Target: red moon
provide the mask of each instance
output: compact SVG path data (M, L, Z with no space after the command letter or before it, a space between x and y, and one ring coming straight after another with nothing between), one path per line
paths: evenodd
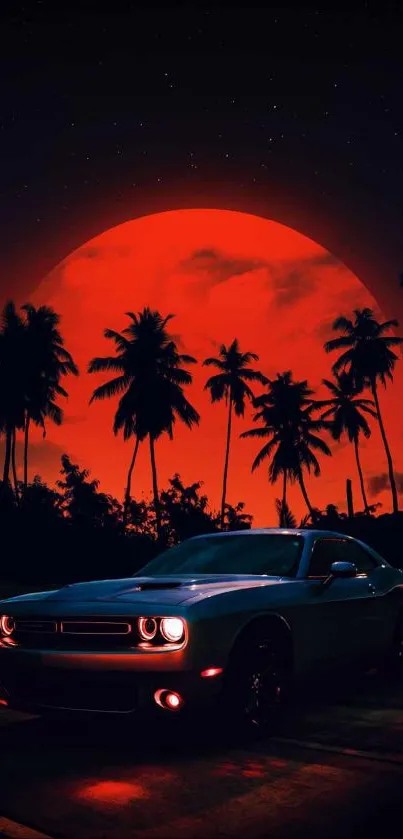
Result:
M112 423L116 402L89 404L91 392L103 379L85 372L92 356L110 354L112 348L102 333L107 326L119 331L127 325L126 311L140 311L145 305L176 316L170 327L182 349L201 361L237 336L242 350L259 354L258 368L268 376L291 369L296 379L307 379L313 388L320 388L322 377L329 377L332 360L323 350L323 343L331 334L331 324L336 316L369 305L381 317L377 304L358 278L337 258L310 239L281 224L252 215L231 211L195 209L165 212L143 217L107 230L73 252L44 279L33 296L32 303L51 305L62 317L62 330L67 347L80 367L81 377L65 380L70 399L64 404L65 422L59 429L49 424L47 440L42 442L40 432L33 436L30 470L52 484L57 478L63 451L101 481L101 489L122 499L132 443L113 436ZM202 416L199 428L189 431L177 423L173 442L163 438L156 445L160 489L167 486L168 478L178 471L185 482L204 481L203 489L216 509L219 505L225 443L226 405L212 404L203 388L209 372L199 363L194 369L194 382L187 395ZM251 466L259 441L238 439L241 432L252 427L252 409L248 406L244 419L234 423L228 490L229 503L245 500L247 511L254 515L254 526L276 525L274 499L280 495L280 487L268 484L266 464L252 475ZM320 508L331 502L345 509L345 479L352 477L357 509L360 501L352 447L345 442L333 446L333 458L322 458L322 478L307 478L312 503ZM393 454L401 444L401 425L396 413L396 394L402 390L403 378L398 364L394 383L381 396ZM379 431L374 424L371 440L363 442L362 460L366 478L387 472ZM133 479L133 497L150 495L151 480L147 446L141 447ZM298 517L306 513L298 487L292 487L289 496L290 506ZM390 507L389 493L385 490L371 500L382 501L385 513Z

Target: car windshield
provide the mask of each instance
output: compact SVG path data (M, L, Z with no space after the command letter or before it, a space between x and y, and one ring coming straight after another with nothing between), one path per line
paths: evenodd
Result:
M304 541L301 537L288 534L273 534L239 535L207 536L190 539L161 553L133 576L169 576L177 574L242 574L296 577Z

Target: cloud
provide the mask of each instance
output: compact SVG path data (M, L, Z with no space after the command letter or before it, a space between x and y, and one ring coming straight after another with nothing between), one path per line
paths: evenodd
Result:
M73 425L78 424L84 422L88 419L88 416L84 414L78 415L66 415L65 413L63 420L63 424L66 425Z
M307 269L305 265L301 267L298 265L281 272L281 274L274 277L275 302L277 307L280 307L292 305L309 296L316 291L318 283L318 278L314 276Z
M131 254L132 250L129 245L110 245L87 245L82 247L71 256L71 261L75 261L77 259L87 259L89 260L106 258L111 257L115 257L126 258Z
M317 266L321 267L328 266L343 267L339 259L330 252L325 251L322 253L320 253L314 256L309 257L309 261L313 266Z
M325 320L318 324L314 331L315 336L319 338L321 341L325 342L337 336L333 329L333 324L336 318L336 315L331 318Z
M29 448L29 474L31 479L34 474L41 474L44 469L47 473L51 472L53 480L58 479L61 466L61 456L65 452L65 448L47 440L41 441L31 441ZM17 440L16 445L16 457L18 474L20 479L22 473L23 455L24 444L22 440ZM5 442L3 438L0 442L0 462L2 462L4 457Z
M246 258L224 253L212 247L206 247L194 251L189 257L181 262L180 271L203 276L204 287L213 287L227 282L232 278L241 276L263 270L267 273L267 288L274 292L274 302L277 307L291 306L315 292L320 279L318 268L339 263L332 254L322 253L297 262L289 260L273 263L257 258Z
M371 494L376 497L382 492L389 489L389 478L387 473L381 473L381 474L370 477L368 481L368 487ZM395 478L398 492L403 494L403 472L395 472Z
M238 276L255 271L264 267L269 268L268 263L262 260L256 259L250 259L228 255L226 255L214 248L203 248L194 251L188 258L182 261L180 266L181 270L186 272L207 274L210 280L210 284L213 285L226 282L230 277Z

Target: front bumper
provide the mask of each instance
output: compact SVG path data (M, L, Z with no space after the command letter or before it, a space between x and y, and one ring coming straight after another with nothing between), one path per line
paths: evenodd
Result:
M157 690L165 689L179 693L184 700L183 709L209 707L214 701L221 689L221 676L213 678L202 678L203 662L199 668L190 664L183 650L166 653L84 653L0 648L0 707L6 703L9 708L40 714L55 711L120 715L128 715L153 710L166 714L171 712L161 709L155 702L154 695Z

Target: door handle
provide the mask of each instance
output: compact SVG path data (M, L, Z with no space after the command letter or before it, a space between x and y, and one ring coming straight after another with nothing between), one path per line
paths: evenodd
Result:
M375 586L373 584L369 583L368 588L368 590L371 594L375 595L376 591Z

